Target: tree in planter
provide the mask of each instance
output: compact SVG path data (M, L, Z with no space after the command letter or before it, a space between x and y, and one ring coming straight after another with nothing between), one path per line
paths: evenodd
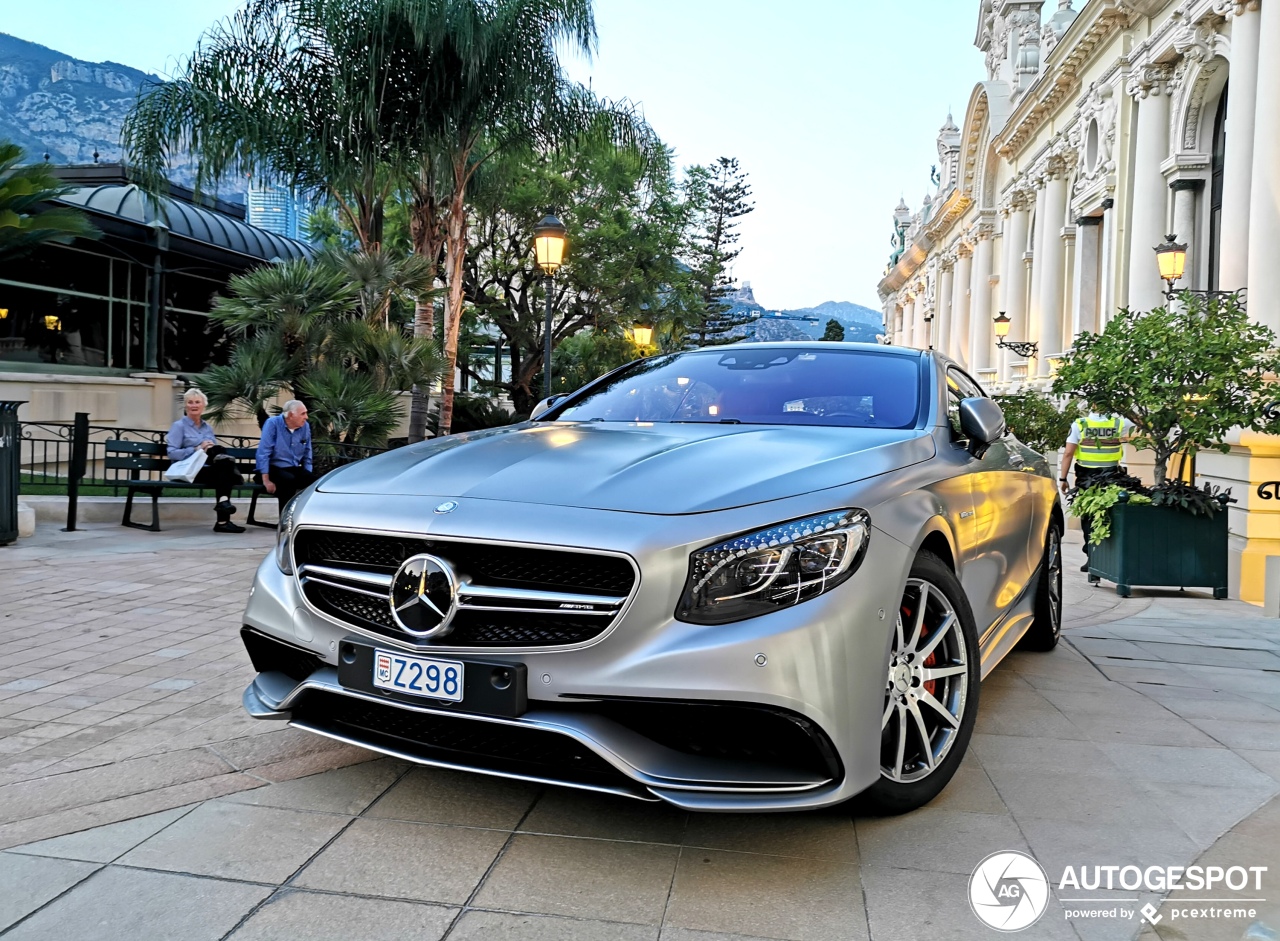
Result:
M1019 392L993 397L1003 410L1007 425L1022 442L1040 452L1057 451L1064 443L1070 432L1072 423L1083 414L1078 402L1073 400L1067 402L1063 408L1057 407L1049 396L1032 389L1026 389Z
M1155 452L1154 475L1157 489L1166 483L1168 460L1173 454L1210 449L1229 451L1224 439L1233 427L1259 431L1266 425L1265 405L1276 396L1266 377L1280 371L1280 354L1275 353L1276 337L1270 329L1249 319L1237 295L1209 298L1184 291L1176 305L1159 307L1146 314L1122 309L1099 334L1082 334L1062 361L1053 385L1053 393L1085 399L1101 412L1125 416L1136 426L1135 446Z

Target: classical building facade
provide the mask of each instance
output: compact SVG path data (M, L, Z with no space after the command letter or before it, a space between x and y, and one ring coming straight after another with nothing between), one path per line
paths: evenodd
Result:
M962 362L991 390L1048 385L1056 361L1080 333L1100 329L1118 308L1149 309L1164 301L1153 250L1170 232L1189 245L1184 288L1247 291L1251 317L1280 331L1280 0L980 0L975 44L986 55L986 78L975 85L960 125L949 117L938 135L937 188L916 212L902 202L894 214L895 251L879 288L891 341L942 350ZM1202 455L1200 476L1232 486L1241 503L1232 510L1234 588L1242 598L1261 602L1266 556L1280 554L1280 514L1256 500L1256 482L1280 477L1280 439L1246 433L1235 438L1231 455ZM1024 357L996 345L992 320L1002 310L1010 320L1009 339L1036 343L1036 356Z

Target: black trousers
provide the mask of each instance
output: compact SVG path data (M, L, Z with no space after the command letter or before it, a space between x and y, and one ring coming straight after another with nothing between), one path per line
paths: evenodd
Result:
M212 488L218 501L229 499L232 488L243 482L243 478L236 472L235 460L224 460L210 459L198 473L193 482L202 486Z
M289 467L272 466L269 471L270 480L276 487L275 495L282 511L289 499L318 479L314 473L299 466Z

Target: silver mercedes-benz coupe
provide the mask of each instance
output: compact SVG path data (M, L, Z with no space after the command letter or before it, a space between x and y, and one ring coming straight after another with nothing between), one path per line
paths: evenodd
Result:
M277 549L258 569L241 632L258 677L243 694L248 713L416 762L609 792L705 811L769 811L824 807L858 796L880 812L902 812L932 800L954 773L972 736L982 678L1017 644L1036 651L1054 648L1060 632L1062 510L1046 463L1007 432L1001 410L957 364L937 353L883 346L816 342L736 345L651 357L616 370L515 425L412 445L335 471L291 501L282 517Z

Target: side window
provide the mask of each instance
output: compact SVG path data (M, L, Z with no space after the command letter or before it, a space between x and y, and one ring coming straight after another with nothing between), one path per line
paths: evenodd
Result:
M947 390L947 411L953 442L967 444L967 438L962 434L959 418L959 402L965 398L986 397L979 385L967 375L956 367L949 367L946 374Z

